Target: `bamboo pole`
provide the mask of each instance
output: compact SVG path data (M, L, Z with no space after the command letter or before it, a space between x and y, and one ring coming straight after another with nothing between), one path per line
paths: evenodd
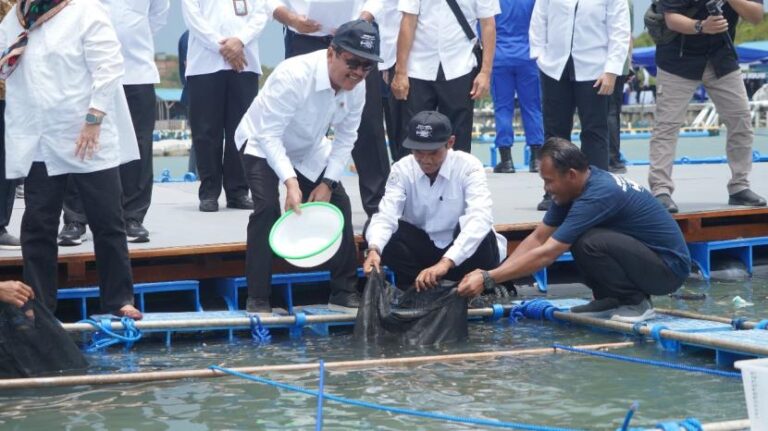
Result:
M751 354L758 356L768 356L768 346L764 346L742 343L736 341L717 339L707 336L706 333L689 333L663 329L658 333L665 339L679 341L684 343L713 348L717 348L735 352ZM628 334L634 334L633 324L610 320L601 319L584 316L575 313L556 311L552 314L558 319L583 325L597 327L611 330ZM640 335L651 335L651 327L646 325L639 328Z
M706 424L702 424L702 431L727 431L750 430L750 422L747 418L742 420L737 420ZM685 431L685 429L681 428L679 430Z
M141 330L155 331L193 329L250 329L251 321L248 316L242 317L228 317L202 320L192 319L160 320L141 320L135 321L135 327ZM306 315L305 325L325 323L335 323L354 322L357 314L347 313L338 313L336 314L314 315ZM287 315L285 316L276 316L260 317L260 321L265 327L296 324L296 315ZM95 332L99 330L88 323L66 323L62 325L67 332ZM468 309L468 318L492 316L494 312L493 308ZM123 330L124 328L121 322L117 320L110 322L111 330ZM511 306L505 306L505 310L509 309Z
M656 308L656 311L672 316L711 321L720 323L731 324L732 319L730 318L720 316L703 314L689 311L669 309ZM746 329L754 329L759 322L747 321L741 325Z
M98 385L109 384L180 380L180 379L221 377L227 374L205 368L199 369L130 373L117 373L111 374L24 378L0 380L0 390L17 389L42 388L58 386ZM481 360L530 355L539 355L557 353L558 349L551 347L518 350L496 351L395 358L387 358L347 361L325 362L324 367L330 370L368 368L385 366L392 367L426 363L465 360ZM307 363L305 364L290 364L238 367L231 369L238 372L252 374L268 372L285 372L306 371L318 369L319 363ZM581 349L592 350L600 350L615 349L633 346L634 342L620 342L574 346Z

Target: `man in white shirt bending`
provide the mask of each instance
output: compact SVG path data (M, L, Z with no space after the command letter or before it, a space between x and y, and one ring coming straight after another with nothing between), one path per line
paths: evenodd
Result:
M125 74L122 80L123 87L130 111L133 127L139 146L140 159L125 164L119 167L123 193L123 210L126 223L126 234L129 242L149 242L149 231L142 225L151 202L153 182L153 162L152 147L156 108L155 84L161 82L154 58L153 35L165 25L169 9L169 0L101 0L107 9L121 45L121 51L125 60ZM58 237L59 246L72 246L81 244L85 234L85 227L88 222L76 186L69 184L64 203L64 226Z
M443 279L458 281L476 267L496 268L506 255L506 239L494 231L491 209L492 202L483 165L477 158L465 152L452 150L456 139L449 120L446 116L435 111L424 111L415 115L409 123L408 134L403 145L413 152L393 165L384 197L367 230L366 237L369 246L364 266L364 271L379 270L382 263L394 271L398 285L403 288L412 284L419 290L434 287Z
M280 215L279 185L286 184L285 209L300 212L299 205L307 201L329 202L339 207L345 217L341 248L329 263L331 271L331 292L329 305L350 308L359 307L359 295L356 288L356 253L351 222L351 208L349 198L340 182L356 138L365 100L365 86L361 84L379 59L379 32L364 19L343 24L337 30L329 48L285 60L275 68L238 127L235 139L243 154L243 162L254 203L254 209L248 224L246 266L248 289L247 311L252 312L270 312L272 254L268 241L270 228ZM335 132L333 142L325 137L329 127Z
M397 44L397 57L392 87L393 95L400 100L407 100L408 117L424 110L436 110L447 116L453 125L456 138L455 150L471 152L471 141L474 101L488 94L495 48L496 33L494 16L501 12L498 0L455 0L458 14L453 13L448 0L399 0L398 9L402 12L402 16ZM482 60L477 60L475 53L477 40L476 30L478 21L482 35Z
M223 185L228 208L243 209L253 209L253 203L248 196L248 187L244 174L240 157L235 146L234 133L243 115L257 94L261 69L259 61L258 39L268 19L263 0L182 0L182 10L189 32L186 73L189 102L190 125L200 181L199 194L199 210L203 212L214 212L219 210L218 200Z

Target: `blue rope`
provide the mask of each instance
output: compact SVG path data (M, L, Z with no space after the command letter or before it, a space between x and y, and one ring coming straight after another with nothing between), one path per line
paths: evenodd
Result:
M261 321L258 315L254 314L249 316L250 318L251 335L253 340L261 344L267 343L271 341L271 337L270 333L268 329L262 325Z
M731 321L731 326L736 330L742 330L744 329L744 325L747 321L747 319L743 317L736 317L738 318L733 318Z
M736 378L741 379L740 373L717 370L672 363L668 362L645 359L597 351L587 350L576 348L571 346L567 346L555 343L553 347L557 349L598 357L646 365L656 366L660 367L707 374L723 377Z
M487 419L474 418L450 415L422 411L388 406L357 400L350 399L330 394L325 394L323 398L333 401L345 404L393 413L432 419L455 422L492 427L537 431L572 431L571 429L551 427L529 424L510 422L505 422ZM215 365L209 367L210 369L263 384L312 396L319 396L318 392L306 389L301 387L290 385L224 368Z
M510 319L514 322L518 322L525 318L540 320L546 319L551 321L555 321L554 312L560 310L547 300L539 298L537 298L532 300L524 301L519 305L513 307L510 311Z
M664 350L671 351L677 350L678 345L675 340L668 340L664 339L661 335L661 331L669 329L666 325L656 324L651 327L650 334L653 340L660 344Z
M101 322L91 319L85 319L78 322L92 325L98 330L94 335L91 344L86 347L86 352L91 353L104 349L115 344L124 343L126 348L130 349L134 343L142 338L142 332L135 326L135 322L132 318L126 317L122 317L120 321L124 328L122 334L116 332L111 329L111 322L108 318Z
M323 412L324 390L324 373L325 375L324 361L320 359L319 364L319 380L318 389L317 404L316 427L316 431L321 431L323 424Z
M756 324L754 328L757 329L764 329L762 330L768 329L768 319L763 319Z
M635 400L631 405L626 415L622 425L620 429L620 431L627 431L629 426L629 424L634 414L639 407L639 403Z

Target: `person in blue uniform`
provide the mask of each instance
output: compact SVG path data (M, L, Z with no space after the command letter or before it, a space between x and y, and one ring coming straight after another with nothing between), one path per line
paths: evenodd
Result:
M497 34L496 49L491 78L491 93L494 105L496 134L495 143L501 160L494 168L495 173L514 173L515 169L511 154L511 148L514 142L514 130L513 123L515 111L515 95L519 101L526 142L530 150L529 166L531 172L537 172L536 155L544 141L539 75L535 59L530 59L529 46L529 25L535 0L500 0L501 14L496 16L496 30Z

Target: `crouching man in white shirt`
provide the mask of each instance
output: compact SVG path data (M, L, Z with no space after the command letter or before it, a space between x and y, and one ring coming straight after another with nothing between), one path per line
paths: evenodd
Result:
M272 312L270 303L272 255L268 242L270 228L280 215L279 184L286 184L285 209L299 212L299 204L308 201L330 202L342 211L345 222L340 249L329 263L331 274L331 292L330 305L351 308L359 307L359 295L356 289L356 253L351 222L350 200L339 180L343 174L356 138L365 100L365 85L360 85L379 59L379 32L368 21L358 20L343 24L336 32L328 49L294 57L286 60L276 67L239 125L234 139L244 153L243 164L255 206L248 223L246 266L248 289L247 312ZM333 142L325 137L330 126L334 131Z
M365 271L379 270L382 263L394 271L398 285L403 288L412 284L419 290L435 287L441 279L457 281L476 267L496 268L506 256L506 239L494 231L491 209L492 203L482 163L469 153L452 150L455 140L449 118L435 111L421 111L411 119L403 146L413 152L394 164L378 212L373 217L366 234L369 246L364 266Z

